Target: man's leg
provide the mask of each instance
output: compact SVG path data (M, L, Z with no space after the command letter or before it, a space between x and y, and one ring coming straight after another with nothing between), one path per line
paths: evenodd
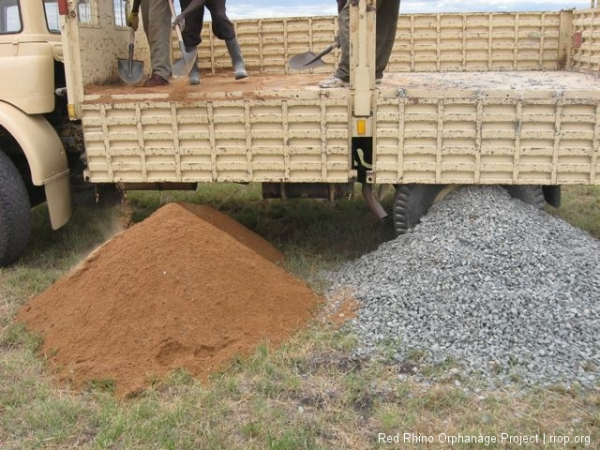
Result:
M185 47L187 51L190 51L198 46L201 42L201 34L203 26L204 7L195 11L186 18L184 28L182 31L182 35ZM197 58L188 75L189 84L194 85L200 84L200 74L198 64L198 60ZM190 4L191 0L180 0L180 4L182 11Z
M350 38L349 27L350 15L349 2L346 3L338 15L338 20L339 38L341 54L337 69L333 76L347 82L349 81L350 49Z
M347 1L346 3L338 14L338 27L339 31L338 36L340 45L341 53L337 68L333 75L329 79L321 81L318 85L322 88L334 88L347 86L349 79L349 70L350 60L349 43L350 39L349 32L349 18L350 14L349 5Z
M188 16L185 21L185 25L182 31L182 35L185 46L188 51L198 46L201 42L201 34L203 27L204 8L200 8ZM182 12L191 2L191 0L180 0L180 4Z
M377 0L376 31L376 79L381 79L389 61L395 40L400 4L400 0Z
M226 14L226 0L208 0L205 7L210 11L212 19L212 30L215 36L220 39L225 41L229 53L232 61L235 79L242 79L248 77L238 41L236 36L234 27Z
M143 0L141 6L144 27L147 37L150 49L151 56L152 76L144 85L151 87L158 85L168 84L168 80L171 75L171 59L170 55L171 35L171 15L168 3L164 0ZM162 78L163 82L155 76Z

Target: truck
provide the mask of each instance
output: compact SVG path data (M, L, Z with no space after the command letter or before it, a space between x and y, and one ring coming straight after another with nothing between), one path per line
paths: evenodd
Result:
M350 0L351 72L349 88L321 89L317 83L333 71L340 50L324 57L325 65L302 72L291 71L288 60L307 49L317 51L333 43L339 27L335 16L294 17L238 20L235 26L250 78L237 81L233 78L226 47L205 28L198 51L203 83L189 87L184 76L163 87L127 86L118 79L117 59L127 57L129 30L124 21L130 5L124 0L0 0L0 265L12 264L26 248L30 235L30 207L47 201L51 226L58 229L70 220L72 193L81 186L119 186L124 189L195 189L205 183L261 183L264 198L345 198L359 182L367 204L380 219L388 215L377 199L377 186L394 186L396 191L391 213L396 231L401 234L419 222L431 205L461 185L501 185L514 197L540 207L547 203L559 206L561 185L598 185L600 138L600 46L596 37L600 24L600 8L596 0L586 9L536 12L400 14L395 46L382 82L375 82L375 0ZM135 56L150 72L149 51L143 32L136 33ZM178 59L178 46L174 38L171 57Z

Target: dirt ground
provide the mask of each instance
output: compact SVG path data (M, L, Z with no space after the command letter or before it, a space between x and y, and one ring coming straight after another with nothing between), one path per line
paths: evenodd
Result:
M16 318L45 339L41 352L58 378L80 389L93 382L114 382L117 396L133 395L177 368L182 368L203 380L212 372L224 368L232 357L249 355L259 343L266 342L275 347L295 330L306 325L320 300L307 286L274 263L282 259L281 253L260 237L220 212L204 206L169 203L147 219L118 235L94 252L79 266L22 308Z

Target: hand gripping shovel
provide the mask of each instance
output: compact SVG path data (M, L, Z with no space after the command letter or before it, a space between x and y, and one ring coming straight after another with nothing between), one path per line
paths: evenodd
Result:
M181 54L181 59L173 62L172 67L172 74L175 78L188 75L193 65L195 64L197 56L197 49L195 48L191 51L187 51L184 44L181 30L179 24L175 22L175 27ZM176 15L173 4L173 0L168 0L173 20L175 21Z
M135 60L133 59L135 36L135 32L131 27L128 48L128 59L118 59L118 72L121 79L128 84L134 84L138 82L142 79L144 72L144 65L143 61Z
M337 37L335 43L331 45L317 54L310 52L303 53L295 56L290 59L289 64L290 69L295 70L302 70L319 67L325 65L321 58L336 48L340 46L338 38Z

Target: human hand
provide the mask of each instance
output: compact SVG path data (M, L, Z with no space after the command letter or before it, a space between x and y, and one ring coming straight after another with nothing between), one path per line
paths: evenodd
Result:
M185 17L183 14L179 14L174 20L172 26L174 28L177 26L179 26L182 31L185 26Z
M139 14L137 13L132 11L132 13L131 11L127 17L126 24L126 25L130 27L136 32L139 26Z

